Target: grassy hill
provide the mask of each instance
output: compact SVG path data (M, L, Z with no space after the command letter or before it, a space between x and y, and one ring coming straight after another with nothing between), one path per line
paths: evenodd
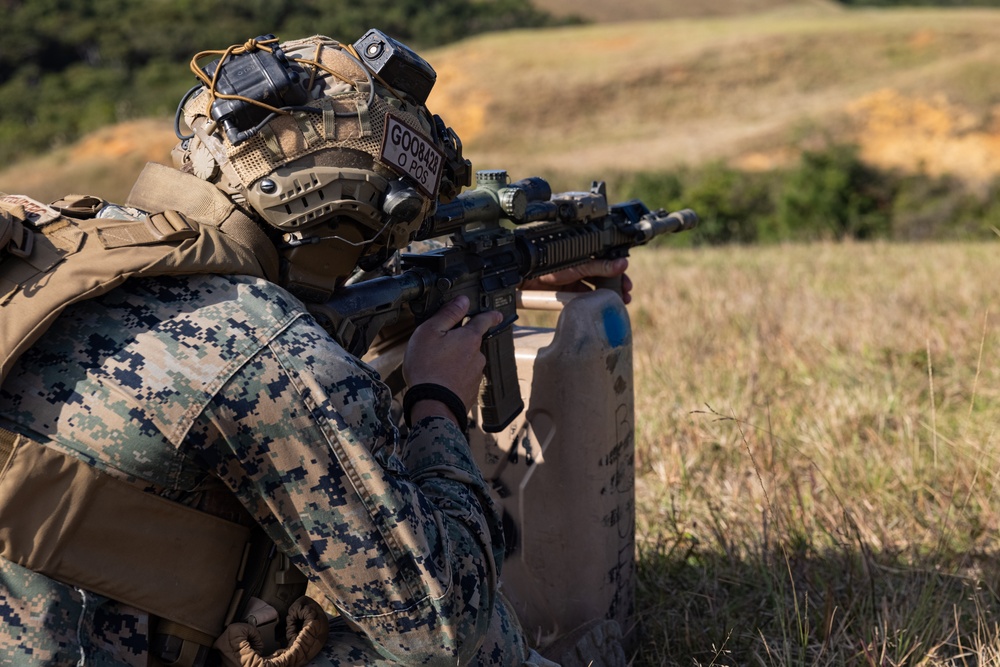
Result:
M458 131L476 168L507 167L513 176L546 175L559 187L576 187L615 172L663 169L720 160L745 169L766 169L788 163L803 149L829 142L858 142L864 158L879 166L957 174L970 181L987 181L1000 171L1000 79L994 73L1000 53L1000 12L991 10L843 10L825 2L746 1L727 5L767 9L755 13L595 24L587 26L490 34L424 53L438 71L438 83L428 104ZM0 190L25 192L45 199L70 191L97 191L111 198L122 197L135 171L146 158L167 161L173 140L169 120L161 119L105 130L79 144L0 172ZM680 7L681 3L666 2L647 6Z
M603 25L538 33L491 35L434 53L443 80L432 100L465 139L470 153L480 164L517 166L516 171L569 172L585 176L612 170L655 169L722 158L750 168L767 168L792 157L801 148L828 140L860 142L865 156L880 165L919 165L929 171L957 171L973 179L991 176L999 167L993 121L1000 83L993 73L1000 49L995 38L1000 27L1000 12L892 10L840 11L818 8L810 12L772 12L744 16Z

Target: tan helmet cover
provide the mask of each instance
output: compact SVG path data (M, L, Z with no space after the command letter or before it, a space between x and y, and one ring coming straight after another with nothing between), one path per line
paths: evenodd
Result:
M285 56L298 67L308 100L300 107L280 113L249 138L234 145L210 113L216 94L206 85L185 101L179 114L192 133L174 149L175 166L213 183L236 200L251 208L265 222L294 242L309 241L348 244L337 253L339 262L354 260L351 266L333 268L346 276L358 259L407 246L436 204L449 159L447 142L461 145L450 128L442 140L440 129L444 126L423 106L391 88L361 62L351 47L321 35L280 44ZM325 274L332 269L326 261L324 266L307 267L306 274ZM400 200L386 195L402 191L404 202L393 209L388 203ZM299 258L324 256L318 249L308 253L298 252ZM252 39L243 49L254 48Z

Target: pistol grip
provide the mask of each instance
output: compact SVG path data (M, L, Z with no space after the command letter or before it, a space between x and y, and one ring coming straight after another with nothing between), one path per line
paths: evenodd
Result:
M508 324L505 328L484 339L481 349L486 359L486 363L480 395L480 402L482 418L482 429L487 432L498 432L510 424L525 407L521 396L517 373L512 324Z

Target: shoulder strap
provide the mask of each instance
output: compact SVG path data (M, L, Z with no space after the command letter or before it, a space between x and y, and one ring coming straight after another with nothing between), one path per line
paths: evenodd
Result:
M258 225L235 205L233 201L211 183L194 176L160 164L151 162L146 164L133 186L126 203L139 209L147 211L159 211L176 210L205 226L216 227L228 237L251 249L260 262L264 277L274 281L278 276L278 257L273 245Z

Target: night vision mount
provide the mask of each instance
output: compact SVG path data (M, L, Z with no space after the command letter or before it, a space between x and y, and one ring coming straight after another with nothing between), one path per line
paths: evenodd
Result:
M252 40L258 44L275 43L272 47L247 50L214 60L201 70L213 82L215 99L211 107L211 117L222 126L230 143L236 146L252 137L275 116L275 110L321 113L320 109L306 105L311 99L306 87L308 78L302 66L289 59L277 43L275 36L267 33ZM352 46L365 68L400 95L405 95L418 104L424 104L436 80L436 73L429 64L409 48L377 29L371 29Z

